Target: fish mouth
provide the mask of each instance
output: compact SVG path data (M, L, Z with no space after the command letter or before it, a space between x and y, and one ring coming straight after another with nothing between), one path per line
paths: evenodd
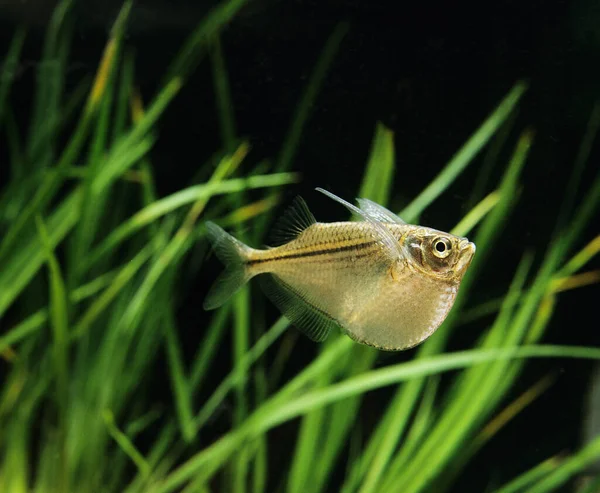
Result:
M460 272L464 272L471 262L476 251L476 247L474 243L464 238L459 244L460 255L456 270Z

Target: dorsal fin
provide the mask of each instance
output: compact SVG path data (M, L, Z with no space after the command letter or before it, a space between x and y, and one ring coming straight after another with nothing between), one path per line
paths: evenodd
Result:
M269 237L269 242L271 246L279 246L295 239L305 230L312 225L316 223L316 219L311 212L302 197L297 196L276 223Z

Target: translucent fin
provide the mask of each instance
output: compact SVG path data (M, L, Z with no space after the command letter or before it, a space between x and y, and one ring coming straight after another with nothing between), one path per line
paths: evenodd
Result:
M276 223L269 237L269 243L273 246L278 246L289 242L298 236L311 225L316 223L316 219L311 212L302 197L297 196L281 217Z
M401 251L397 240L386 226L382 222L372 215L335 195L332 193L320 188L316 188L316 190L324 194L330 198L342 204L352 212L359 215L372 225L376 234L376 238L384 248L389 259L394 261L401 256Z
M211 222L206 222L207 236L211 242L216 255L225 264L226 268L210 289L204 301L203 306L205 310L211 310L217 308L222 305L251 278L246 268L245 263L246 251L250 248L223 230L222 228Z
M279 308L286 318L309 338L314 341L321 342L326 339L332 328L340 328L339 324L324 312L318 309L308 302L292 288L275 275L271 274L265 274L258 277L262 288L269 299Z
M382 222L385 222L401 224L405 224L407 223L398 216L388 209L368 199L361 198L357 199L358 204L359 202L360 209L370 216Z

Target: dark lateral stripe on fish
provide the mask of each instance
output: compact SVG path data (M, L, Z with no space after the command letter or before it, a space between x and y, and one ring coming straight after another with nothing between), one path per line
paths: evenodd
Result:
M339 247L310 251L297 253L285 254L262 259L252 259L247 262L248 265L253 265L266 262L281 260L293 259L316 256L355 250L360 250L378 244L374 241L368 242Z
M314 256L310 257L310 260L305 260L311 263L320 265L338 263L343 263L350 259L357 260L371 257L375 254L373 250L369 250L365 253L356 253L349 255L326 255ZM291 265L294 261L298 260L302 261L303 259L294 258L290 260ZM284 261L288 259L281 259Z

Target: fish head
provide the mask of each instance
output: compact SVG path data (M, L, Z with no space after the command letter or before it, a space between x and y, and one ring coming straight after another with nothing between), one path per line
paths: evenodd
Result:
M466 238L428 228L419 228L403 237L403 249L406 255L408 264L421 273L433 279L446 280L450 282L460 282L472 260L476 249L475 245Z

